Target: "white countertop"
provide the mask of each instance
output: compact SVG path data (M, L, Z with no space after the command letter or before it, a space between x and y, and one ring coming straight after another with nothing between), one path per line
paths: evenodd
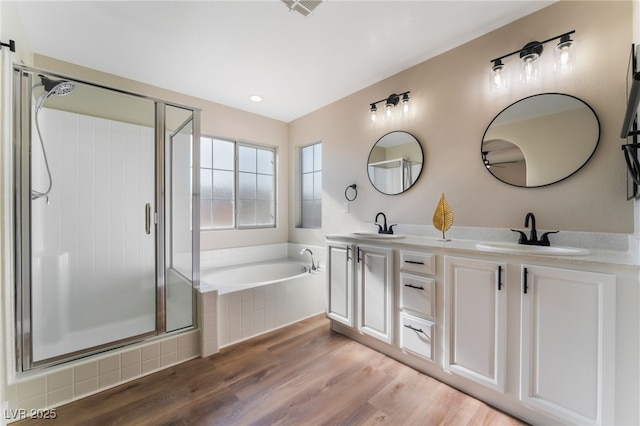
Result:
M354 241L370 244L402 248L414 247L424 249L445 249L454 252L464 252L478 254L498 256L504 258L505 256L535 259L543 259L578 265L583 264L636 268L640 267L640 263L638 255L629 251L589 249L589 255L553 255L533 253L512 253L489 251L478 248L475 244L487 242L482 241L459 239L451 239L451 241L442 241L432 237L404 235L400 238L381 239L351 234L335 234L324 236L328 239L336 239Z

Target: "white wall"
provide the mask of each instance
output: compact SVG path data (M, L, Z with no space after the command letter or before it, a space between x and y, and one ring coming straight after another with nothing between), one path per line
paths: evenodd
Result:
M382 81L290 123L290 142L292 149L316 140L323 141L324 169L323 230L315 233L291 227L290 241L319 243L322 233L352 232L362 222L372 222L377 212L384 211L392 223L431 225L432 213L443 191L455 215L454 226L509 228L521 227L526 213L532 211L537 215L539 228L572 231L621 233L633 233L633 203L626 200L626 170L620 147L619 128L624 114L626 70L631 39L631 2L562 1ZM486 127L502 109L519 99L542 92L562 92L581 98L594 109L600 120L602 133L599 146L590 162L571 178L549 187L525 189L506 185L489 174L482 163L480 145ZM577 46L577 67L569 78L552 75L552 47L546 45L540 64L543 78L529 87L514 82L505 94L492 93L489 88L490 59L521 48L529 41L549 38L574 29ZM414 187L402 195L386 196L379 193L371 186L366 174L366 160L371 148L378 138L391 130L405 130L416 136L425 150L425 167L421 177ZM370 101L407 90L411 91L412 118L372 126L369 117ZM354 183L358 185L358 199L350 203L350 214L342 213L345 187ZM516 57L505 61L508 66L518 66Z

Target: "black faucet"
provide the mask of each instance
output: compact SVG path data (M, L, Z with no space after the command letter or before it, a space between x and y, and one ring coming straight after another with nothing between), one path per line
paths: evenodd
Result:
M520 234L518 244L546 246L550 246L550 242L547 236L552 233L557 233L560 231L552 231L543 233L539 240L537 234L536 223L534 213L528 212L525 218L524 227L527 228L529 227L529 223L531 220L531 227L529 239L524 232L518 230L512 229L511 230Z
M387 222L386 215L382 212L378 212L375 219L375 223L379 228L378 233L381 234L393 234L393 226L397 226L397 224L389 225L389 227L387 227ZM378 217L382 214L384 221L383 225L381 225L378 221Z

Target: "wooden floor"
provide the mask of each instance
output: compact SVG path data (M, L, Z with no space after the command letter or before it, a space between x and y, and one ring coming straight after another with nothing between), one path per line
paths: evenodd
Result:
M522 423L442 383L330 330L328 321L321 315L230 347L211 357L193 360L135 381L58 408L56 420L24 420L16 425L181 425L430 425L518 425Z

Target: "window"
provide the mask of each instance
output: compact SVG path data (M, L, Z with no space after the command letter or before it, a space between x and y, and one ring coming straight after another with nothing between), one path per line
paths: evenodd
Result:
M219 229L275 227L275 149L208 137L201 137L201 230Z
M318 143L301 148L300 166L301 176L301 228L321 228L322 208L322 143Z

